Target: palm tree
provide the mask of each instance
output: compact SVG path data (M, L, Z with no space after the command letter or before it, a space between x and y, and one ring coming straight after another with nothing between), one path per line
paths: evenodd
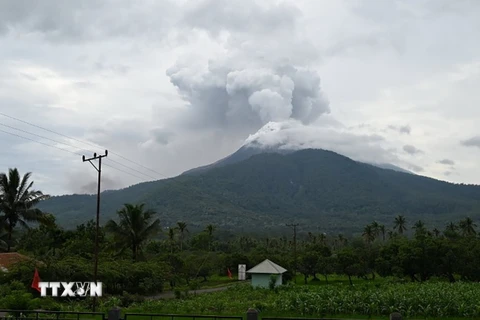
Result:
M187 225L185 222L177 222L177 228L180 232L180 251L184 250L183 249L183 244L185 232L188 232Z
M407 230L406 225L406 220L404 216L402 215L398 215L395 219L395 221L394 230L398 230L399 235L400 234L404 234L402 233Z
M450 222L446 227L445 231L447 232L456 233L456 232L458 228L456 224L452 222Z
M424 222L420 220L419 220L414 224L413 229L415 230L415 234L416 236L420 236L426 234L426 230Z
M379 231L382 235L382 240L385 241L386 230L385 225L383 225L383 224L379 226Z
M471 236L476 234L475 226L476 228L477 226L473 221L471 218L467 217L459 222L459 228L461 229L463 237L464 236Z
M124 207L117 212L120 218L119 224L113 220L108 221L105 227L107 231L112 233L114 235L116 242L121 248L120 253L121 253L128 248L132 250L132 257L133 261L137 261L138 257L141 252L143 244L149 239L155 236L160 230L160 220L158 219L151 221L156 213L152 210L144 210L144 204L137 205L129 204L125 204Z
M391 230L390 229L387 233L389 239L391 240L394 236L396 233L394 234L395 233Z
M364 231L362 235L367 243L368 244L369 244L375 240L375 232L372 226L371 225L367 225L364 229Z
M168 235L171 251L172 254L173 252L174 246L175 230L174 228L169 228Z
M0 227L6 228L7 236L7 251L10 251L12 244L12 234L17 224L25 228L29 228L27 222L34 221L41 221L44 216L41 210L34 208L40 201L50 198L40 191L32 190L33 181L29 182L31 175L30 171L21 178L17 168L9 170L8 175L4 173L0 174Z
M440 230L439 230L435 227L432 231L435 236L436 237L438 238L439 237L441 233Z
M373 223L371 225L372 228L375 236L376 238L379 234L380 230L380 226L378 222L377 221L373 221Z
M213 233L216 229L216 227L214 225L210 224L208 224L205 230L207 233L209 237L209 252L211 249L212 241L213 237Z

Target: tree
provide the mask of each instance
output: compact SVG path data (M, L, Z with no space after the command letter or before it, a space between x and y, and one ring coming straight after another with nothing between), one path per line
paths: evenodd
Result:
M455 223L451 222L446 226L444 233L445 236L450 239L458 237L459 235L457 231L458 230L458 226Z
M379 231L382 235L382 241L385 241L386 230L385 225L383 225L383 224L379 226Z
M397 230L399 234L403 234L403 232L407 230L406 225L406 220L404 216L402 215L398 215L395 219L394 226L394 230Z
M476 234L475 226L476 228L477 226L473 221L471 218L467 217L459 222L459 228L461 231L463 236L472 236Z
M377 221L373 221L371 225L371 227L374 233L375 237L375 238L379 235L380 231L380 225Z
M185 232L188 232L187 225L185 222L177 222L177 228L180 232L180 251L184 250L183 249L184 236Z
M372 243L375 239L375 232L372 226L371 225L367 225L364 229L364 231L362 235L366 243L368 244Z
M113 234L117 243L121 248L120 254L129 247L132 251L132 257L133 261L137 261L140 252L144 243L149 239L157 235L160 230L160 220L158 219L151 222L155 213L153 210L144 210L144 204L137 205L129 204L125 204L124 207L117 212L120 218L119 224L113 220L108 221L105 227L107 231Z
M171 253L173 253L174 248L175 244L174 237L175 239L175 229L173 228L169 228L168 232L169 244Z
M205 230L207 233L209 237L209 251L211 251L213 237L213 233L216 229L216 227L214 225L210 224L208 224Z
M415 231L415 237L419 238L420 237L424 236L427 232L427 230L423 221L419 220L414 224L413 228Z
M40 191L31 189L34 182L29 180L31 176L31 172L27 172L21 179L17 168L9 170L8 175L4 173L0 174L0 214L0 227L6 228L7 236L7 251L11 251L14 228L19 225L29 230L28 222L36 222L41 221L44 216L43 212L34 207L41 201L49 198L49 195L44 194Z

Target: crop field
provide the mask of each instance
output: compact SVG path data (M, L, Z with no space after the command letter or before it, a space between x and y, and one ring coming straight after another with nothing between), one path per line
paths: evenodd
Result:
M385 319L391 312L400 311L407 319L480 319L480 284L472 283L450 283L432 282L430 283L412 283L402 284L390 283L368 284L364 285L358 284L351 287L347 285L301 286L289 285L274 291L266 289L254 289L247 285L238 285L224 291L193 296L182 299L147 301L133 306L123 311L135 313L140 312L153 313L243 315L250 306L260 311L260 316L305 317L335 317L365 319L369 318L378 319Z

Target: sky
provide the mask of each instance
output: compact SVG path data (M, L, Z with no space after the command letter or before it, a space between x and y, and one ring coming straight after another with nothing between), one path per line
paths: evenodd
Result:
M364 0L259 1L251 0L157 0L55 1L0 0L0 172L16 166L21 174L31 172L35 188L52 195L96 192L96 169L81 159L108 151L102 169L102 189L117 189L141 182L175 176L188 169L211 163L254 141L261 145L279 145L290 148L310 147L328 149L360 161L393 164L421 175L456 183L480 184L480 132L478 124L480 117L480 2L476 0Z

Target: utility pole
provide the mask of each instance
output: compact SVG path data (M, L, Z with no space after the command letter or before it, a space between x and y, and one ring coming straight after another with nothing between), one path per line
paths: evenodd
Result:
M297 258L296 241L297 229L296 229L299 225L298 223L296 224L288 224L285 226L292 227L293 229L293 234L294 252L294 273L295 283L297 283L296 279L297 265Z
M102 158L107 157L109 151L105 150L105 155L97 155L95 152L92 158L86 159L84 154L82 158L83 162L87 161L98 171L97 198L96 223L95 241L94 264L94 282L97 283L98 259L98 252L99 230L100 206L100 196L101 190L100 192L101 180L101 170ZM95 295L93 298L93 312L95 312L96 308L97 297ZM98 160L98 169L95 165L91 160Z

